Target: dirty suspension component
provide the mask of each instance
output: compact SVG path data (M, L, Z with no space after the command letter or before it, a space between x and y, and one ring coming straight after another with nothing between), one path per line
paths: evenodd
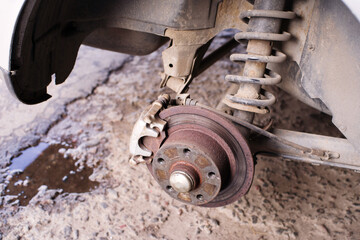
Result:
M176 99L176 104L180 105L191 106L197 106L208 110L218 114L230 120L235 123L269 139L273 142L276 142L280 144L288 147L315 160L315 159L320 160L326 160L339 158L339 154L335 152L324 150L306 147L287 140L276 135L272 133L253 124L230 115L221 111L200 103L193 99L191 99L189 94L179 94Z
M226 105L237 110L241 110L237 116L241 120L251 125L254 113L266 113L266 108L276 100L272 93L264 92L265 99L260 97L260 85L277 84L281 79L278 73L266 72L266 64L285 61L285 55L279 52L272 56L272 41L287 41L290 37L289 33L278 34L282 18L290 19L294 17L294 13L282 12L285 0L274 0L268 1L260 0L255 2L254 9L242 13L240 18L250 18L247 32L241 32L235 35L235 40L231 40L222 47L215 51L200 62L207 48L211 41L195 42L189 45L173 42L170 48L163 52L163 59L165 71L163 75L162 86L167 86L178 94L174 101L166 97L164 102L160 98L144 112L134 127L131 143L132 163L145 163L160 186L173 198L189 204L208 207L222 206L231 203L247 193L252 183L254 172L254 161L247 141L235 120L210 109L199 107L196 101L184 95L193 77L197 76L226 52L235 47L240 40L250 39L247 50L248 54L231 54L231 60L236 62L246 61L243 76L228 75L226 79L233 83L239 84L238 92L233 95L229 95L223 100Z
M255 113L263 114L268 112L267 107L271 105L275 102L275 96L271 93L261 88L261 85L275 85L281 81L280 75L265 68L268 63L280 63L286 60L286 55L278 51L272 55L273 50L272 45L272 41L286 41L290 39L291 35L287 32L279 33L282 19L291 19L295 17L295 13L282 11L286 0L256 0L254 4L254 9L242 12L240 17L245 20L249 19L247 31L235 34L234 38L238 41L246 39L249 40L247 48L247 54L241 54L237 53L230 56L230 59L235 62L245 62L245 64L242 75L227 75L225 79L228 81L239 85L236 93L226 95L222 103L234 109L239 110L236 115L243 120L251 122Z
M258 127L248 122L202 104L195 100L190 98L189 94L179 94L176 98L171 100L167 95L160 96L155 102L146 109L134 127L131 143L142 151L131 151L134 155L129 163L145 163L155 179L163 189L173 198L189 204L207 207L216 207L225 205L230 203L247 193L252 183L254 171L254 161L246 138L242 135L239 126L245 127L269 139L266 144L271 147L273 143L280 144L285 151L290 153L289 157L305 156L309 162L328 164L340 157L339 153L320 149L316 147L307 147L288 140ZM161 128L149 128L160 122L164 123ZM137 129L142 123L146 123L144 128ZM157 130L155 134L149 134L153 130Z

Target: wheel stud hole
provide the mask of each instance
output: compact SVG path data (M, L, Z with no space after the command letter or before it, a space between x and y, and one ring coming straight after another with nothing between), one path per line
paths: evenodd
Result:
M166 161L162 158L158 158L157 161L159 164L164 164L165 162Z
M203 199L203 195L199 194L195 197L199 200L202 201Z
M190 149L186 148L184 150L183 148L183 152L186 156L187 155L191 152Z
M210 179L214 179L216 175L214 172L210 172L209 171L208 176Z
M173 189L169 184L167 187L166 185L166 190L169 191L173 191Z

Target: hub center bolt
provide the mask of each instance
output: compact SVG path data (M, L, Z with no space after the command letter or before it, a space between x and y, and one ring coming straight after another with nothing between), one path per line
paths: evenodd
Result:
M169 180L171 187L176 191L180 193L190 192L194 187L195 186L195 182L193 178L187 173L183 171L175 171L173 172L172 172Z

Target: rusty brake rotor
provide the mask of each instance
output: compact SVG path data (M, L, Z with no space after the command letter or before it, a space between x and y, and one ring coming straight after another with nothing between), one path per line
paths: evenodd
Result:
M172 197L183 202L190 204L208 207L216 207L225 205L233 202L248 192L251 185L254 172L254 165L251 153L247 143L236 126L226 119L213 112L202 108L190 106L176 106L164 110L158 115L168 123L164 133L160 137L156 138L147 137L143 139L143 144L154 153L153 161L147 166L156 180L165 191Z

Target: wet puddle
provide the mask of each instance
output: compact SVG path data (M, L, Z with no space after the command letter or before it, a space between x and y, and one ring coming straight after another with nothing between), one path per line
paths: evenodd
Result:
M63 145L59 144L50 145L46 143L41 143L37 146L24 150L21 155L13 159L12 162L8 169L13 172L20 172L14 174L5 191L6 195L17 195L20 206L26 206L32 197L36 195L40 186L45 185L50 189L63 189L63 192L72 193L77 193L88 192L94 189L98 186L98 183L90 181L89 176L93 173L93 168L84 168L80 171L75 165L75 161L72 157L64 158L63 151L69 148L68 144Z

